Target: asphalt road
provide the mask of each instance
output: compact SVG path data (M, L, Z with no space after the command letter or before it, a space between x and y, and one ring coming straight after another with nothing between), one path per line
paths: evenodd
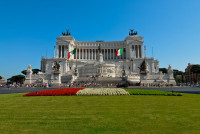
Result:
M157 87L128 87L128 89L141 89L150 90L151 89L156 90L167 91L171 91L183 93L199 94L200 94L200 87L159 87L161 88Z
M133 86L135 87L128 87L128 89L140 89L149 90L151 89L165 91L172 91L176 92L185 93L200 94L200 87L160 87L162 88L154 87L148 87L150 88L144 87L137 87ZM22 87L18 88L6 88L0 87L0 94L5 94L20 93L26 93L40 91L48 90L59 89L57 88L26 88Z
M0 94L5 94L20 93L26 93L40 91L49 90L58 89L56 88L28 88L22 87L16 88L10 87L12 88L6 88L0 87Z

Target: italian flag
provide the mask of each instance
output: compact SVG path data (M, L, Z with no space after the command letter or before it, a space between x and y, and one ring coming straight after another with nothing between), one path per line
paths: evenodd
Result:
M119 56L123 54L123 48L119 49L118 49L116 53L116 56Z
M74 48L74 50L70 52L68 52L68 60L70 57L71 56L75 54L76 54L76 48Z

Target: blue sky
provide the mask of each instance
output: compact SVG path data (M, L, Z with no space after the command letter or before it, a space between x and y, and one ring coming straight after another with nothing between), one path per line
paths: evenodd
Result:
M98 40L111 41L115 41L124 40L128 33L130 28L134 28L138 33L138 35L144 37L144 43L147 48L147 56L152 58L152 46L154 53L154 57L160 61L160 67L167 67L170 63L173 69L184 70L189 62L193 64L199 64L200 51L200 1L198 0L144 0L72 0L58 0L54 1L24 0L12 1L8 0L6 1L0 1L0 68L0 75L6 78L8 78L14 75L20 74L22 70L27 69L28 64L31 64L33 68L40 68L40 64L41 56L46 56L46 50L48 57L53 57L53 46L56 45L56 37L61 35L61 32L70 29L72 35L76 40L85 41L94 41Z

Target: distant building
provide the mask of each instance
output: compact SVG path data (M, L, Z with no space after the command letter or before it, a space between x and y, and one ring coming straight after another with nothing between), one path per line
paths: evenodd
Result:
M6 84L6 82L4 78L0 79L0 84Z
M193 84L198 82L199 84L200 78L200 65L198 64L192 64L188 63L188 65L186 69L185 70L185 74L186 82L189 83Z

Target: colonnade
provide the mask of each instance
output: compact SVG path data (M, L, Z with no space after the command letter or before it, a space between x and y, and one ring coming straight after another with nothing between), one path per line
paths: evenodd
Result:
M77 48L76 53L74 56L74 59L78 59L89 60L96 60L98 55L98 51L97 48L92 49L86 48ZM119 56L116 56L116 51L121 48L102 48L102 52L104 60L122 59L126 59L126 48L124 48L124 50L123 55ZM136 58L142 58L143 56L143 49L141 45L132 45L132 49L130 51L130 56ZM68 46L63 45L59 45L58 47L57 45L57 58L67 58L67 54Z
M64 45L61 45L57 46L57 58L66 58L67 56L67 52L66 52L68 48L68 47Z
M138 58L143 58L143 49L141 45L132 45L132 50L131 57Z
M74 54L74 59L75 59L78 58L76 59L89 60L97 60L98 56L98 49L96 48L92 49L84 48L77 48L77 51L75 55ZM116 56L116 51L120 48L114 48L110 49L112 48L108 49L110 48L106 49L102 48L103 59L106 60L122 59L126 59L126 49L124 49L123 55L119 56Z

